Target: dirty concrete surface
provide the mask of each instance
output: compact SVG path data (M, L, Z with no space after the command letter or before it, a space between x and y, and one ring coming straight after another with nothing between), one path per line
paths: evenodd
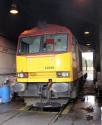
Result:
M22 101L18 100L11 102L7 104L0 104L0 125L18 125L16 124L23 125L101 125L101 107L98 102L96 97L95 96L95 90L92 81L87 81L83 88L81 89L83 89L80 94L77 100L73 105L69 111L67 110L55 121L57 122L52 123L51 120L56 114L56 112L51 112L35 111L29 110L31 111L26 110L26 106L25 105Z

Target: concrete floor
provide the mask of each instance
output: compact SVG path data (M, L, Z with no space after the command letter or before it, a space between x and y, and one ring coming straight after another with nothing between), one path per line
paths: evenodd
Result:
M0 104L0 125L53 125L51 124L56 125L101 125L101 106L97 103L97 99L95 97L95 92L93 87L92 82L87 82L83 89L84 89L84 95L86 96L82 96L83 95L83 91L81 96L80 98L79 98L71 109L70 112L67 108L69 107L67 107L61 117L54 123L51 122L51 118L52 119L55 117L56 113L54 112L50 112L32 111L27 111L25 106L23 102L15 101L16 102L11 102L7 104Z

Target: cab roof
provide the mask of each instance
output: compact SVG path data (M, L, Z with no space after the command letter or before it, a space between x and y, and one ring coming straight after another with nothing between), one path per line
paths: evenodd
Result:
M33 36L47 34L53 34L60 33L64 33L69 32L67 33L71 32L69 29L63 26L61 26L53 24L46 24L48 25L44 25L32 28L33 29L27 30L25 31L20 34L20 37Z

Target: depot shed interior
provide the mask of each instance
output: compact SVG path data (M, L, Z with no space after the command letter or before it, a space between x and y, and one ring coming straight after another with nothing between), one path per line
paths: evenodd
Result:
M42 0L34 0L36 1L30 0L1 0L0 3L0 59L0 76L1 78L0 83L2 83L5 79L6 74L9 74L16 73L15 67L15 61L16 51L19 34L25 30L29 29L38 25L39 22L45 22L49 24L56 24L65 26L69 28L73 33L76 37L79 43L84 51L90 51L94 52L94 69L98 72L102 72L102 66L101 62L102 58L101 53L102 55L102 12L101 14L102 8L102 2L101 0L95 1L97 0L87 0L89 1L83 0ZM10 13L10 10L12 6L12 4L15 4L18 10L18 14L14 15ZM85 30L90 32L88 35L84 34Z

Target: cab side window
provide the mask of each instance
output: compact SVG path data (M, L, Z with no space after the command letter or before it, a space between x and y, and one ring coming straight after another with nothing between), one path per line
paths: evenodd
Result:
M76 59L76 40L74 36L72 36L72 50L74 58Z

